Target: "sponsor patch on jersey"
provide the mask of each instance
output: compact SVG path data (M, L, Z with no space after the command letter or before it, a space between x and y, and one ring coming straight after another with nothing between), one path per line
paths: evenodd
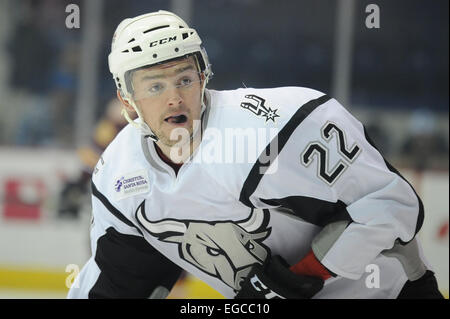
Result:
M115 191L116 199L119 200L140 194L146 193L150 190L150 186L147 171L145 170L139 170L119 176L113 181L115 181L113 186Z

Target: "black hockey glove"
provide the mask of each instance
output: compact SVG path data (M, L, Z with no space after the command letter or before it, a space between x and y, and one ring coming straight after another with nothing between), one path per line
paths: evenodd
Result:
M323 288L324 281L318 277L299 275L294 273L289 270L289 265L279 256L275 256L262 265L255 264L246 278L241 285L241 289L235 297L237 299L288 299L309 299Z

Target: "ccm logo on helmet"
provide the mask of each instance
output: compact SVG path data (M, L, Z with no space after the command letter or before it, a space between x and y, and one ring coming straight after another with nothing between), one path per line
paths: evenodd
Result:
M173 37L163 38L157 41L155 41L151 42L149 46L152 47L156 46L160 44L168 43L169 42L176 41L176 36Z

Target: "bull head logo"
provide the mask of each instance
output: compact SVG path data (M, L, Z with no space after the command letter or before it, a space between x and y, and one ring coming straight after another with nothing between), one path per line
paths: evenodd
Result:
M245 220L236 222L232 221L217 221L213 222L167 219L154 222L149 221L145 215L145 201L143 201L136 211L136 217L138 221L152 236L157 237L160 241L178 244L178 248L180 257L204 272L221 280L235 290L239 290L241 281L247 276L252 265L256 263L262 264L270 252L268 248L261 243L269 236L271 228L267 228L270 213L266 210L252 210L250 217Z

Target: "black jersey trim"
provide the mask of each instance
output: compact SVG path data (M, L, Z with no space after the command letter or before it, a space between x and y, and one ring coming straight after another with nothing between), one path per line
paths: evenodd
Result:
M260 181L264 175L261 171L262 167L268 165L264 163L272 163L281 151L289 139L292 134L298 126L305 118L319 106L325 103L331 99L328 95L324 95L316 99L310 101L300 107L278 134L265 149L253 166L245 182L241 191L239 200L248 207L254 207L249 198L255 191ZM270 150L274 148L270 145L276 141L277 151L274 155ZM268 160L266 153L273 157Z
M100 270L100 274L88 294L89 299L106 298L148 298L156 288L161 286L170 291L178 279L181 273L181 268L164 256L142 237L120 233L112 227L109 227L104 234L97 241L97 245L95 257L95 261Z
M336 202L330 202L310 197L302 196L290 196L285 198L273 199L260 199L263 203L276 207L280 207L287 208L286 213L300 218L309 223L322 227L337 221L344 221L354 222L346 209L347 205L343 202L339 200Z
M93 182L92 180L91 183L92 195L99 199L108 211L112 213L114 216L127 225L136 229L141 235L143 234L141 230L129 220L116 208L112 205L109 201L97 188Z
M415 236L419 231L421 228L423 224L424 218L424 207L422 201L418 195L414 188L409 182L409 181L402 176L400 172L387 161L383 155L383 159L385 163L385 164L390 171L396 174L406 182L410 186L417 198L418 199L419 209L416 226L415 231L415 233L411 240L413 240ZM382 155L381 153L372 140L369 136L365 126L364 131L365 137L369 144L373 147ZM398 239L402 245L409 243L407 242L403 242L402 240Z

